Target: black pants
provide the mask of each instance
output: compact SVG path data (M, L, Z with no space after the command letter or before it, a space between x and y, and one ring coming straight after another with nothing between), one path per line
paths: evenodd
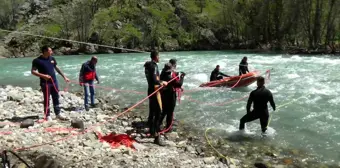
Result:
M158 92L149 98L149 110L148 123L150 130L150 134L152 135L156 135L154 134L160 132L160 120L161 110L161 100L160 95L158 99L157 96L157 94L161 94ZM148 95L150 95L153 91L154 90L148 90Z
M161 98L162 96L162 104L163 110L161 115L160 124L160 125L162 124L165 117L166 115L166 128L169 128L171 125L173 119L174 111L176 104L176 92L175 92L169 91L171 92L163 92Z
M59 95L57 90L55 89L58 89L58 85L56 81L55 82L56 88L51 84L47 83L47 87L46 88L46 83L42 83L41 85L42 93L43 91L44 107L44 115L47 107L47 112L46 116L50 116L50 110L49 106L50 106L49 102L50 100L50 96L52 96L52 98L54 110L55 115L59 115L60 114L59 99ZM48 104L48 107L45 106Z
M240 123L239 128L241 130L243 130L245 126L245 123L253 121L257 119L260 119L261 128L263 133L267 130L267 128L269 116L268 110L265 110L261 112L257 111L253 111L249 113L248 113L240 119Z

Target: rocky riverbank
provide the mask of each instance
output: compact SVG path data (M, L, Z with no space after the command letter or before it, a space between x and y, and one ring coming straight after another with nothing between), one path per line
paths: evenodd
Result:
M7 86L0 89L0 132L1 136L0 143L1 149L14 150L30 165L41 168L74 167L87 167L91 168L100 167L214 167L271 167L275 168L296 167L339 167L339 165L326 165L319 162L316 157L295 149L285 149L266 144L253 142L248 138L238 139L226 138L225 133L218 130L211 130L206 134L213 146L224 155L229 158L220 158L206 141L203 130L197 129L188 124L182 122L178 123L174 132L165 134L162 138L166 143L165 147L155 145L152 138L147 138L143 130L143 122L147 113L147 105L143 104L130 112L113 120L113 117L126 109L126 107L119 107L107 97L97 99L98 107L90 109L87 113L82 107L83 101L79 94L74 94L60 91L60 97L62 112L68 117L69 121L54 120L49 122L38 123L33 121L43 117L42 109L43 105L41 92L30 88ZM100 135L119 134L127 135L137 142L132 144L132 148L123 145L113 148L109 143L100 141ZM16 168L26 168L11 154L11 163L16 165ZM232 162L227 161L231 158Z
M153 144L153 138L143 138L145 133L136 133L136 127L144 118L135 110L130 113L110 121L115 115L122 111L117 105L111 104L100 104L97 108L93 108L86 112L81 109L83 100L72 93L60 92L60 98L62 111L69 119L77 122L82 121L84 125L84 129L92 129L83 134L81 128L81 124L71 124L71 121L61 121L55 120L48 122L39 123L35 122L34 125L27 128L19 128L34 120L34 116L42 117L42 93L30 88L21 88L8 86L4 88L0 88L0 112L1 124L0 129L1 137L0 142L3 151L5 149L11 150L18 149L17 153L26 160L29 164L39 168L76 167L87 167L91 168L100 167L228 167L227 165L219 161L216 157L200 156L193 152L192 141L179 137L177 132L166 134L165 142L167 146L163 147ZM112 133L123 134L128 134L136 140L138 145L133 144L136 150L123 145L113 149L108 143L98 141L98 132L104 135ZM59 139L64 139L58 142L53 142L42 146L29 148L28 150L22 150L18 148L47 143ZM20 163L14 156L10 155L11 163ZM106 124L94 127L95 123L108 121ZM16 166L23 166L21 163ZM31 119L26 118L31 115Z

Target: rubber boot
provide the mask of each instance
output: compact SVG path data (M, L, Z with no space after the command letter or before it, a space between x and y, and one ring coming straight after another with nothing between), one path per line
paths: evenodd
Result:
M159 135L155 137L154 143L160 146L165 146L165 145L161 140L160 136Z

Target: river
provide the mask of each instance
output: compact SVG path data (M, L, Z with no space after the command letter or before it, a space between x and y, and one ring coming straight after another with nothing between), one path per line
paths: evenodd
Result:
M221 67L221 71L230 75L238 75L238 65L243 56L247 56L251 70L258 70L264 73L267 69L271 69L271 79L267 86L272 92L277 106L285 105L272 114L272 120L268 131L270 135L271 142L278 146L301 149L307 152L317 154L322 161L337 163L340 159L340 116L338 112L340 100L340 85L339 81L340 75L337 70L340 65L340 59L328 56L310 56L306 57L269 54L256 54L233 52L210 51L208 52L177 52L161 53L159 66L160 70L169 59L174 58L178 60L178 70L186 73L184 88L187 92L183 95L180 103L176 108L176 118L189 123L202 130L209 127L219 128L225 130L228 136L238 129L239 120L246 112L245 106L247 98L236 100L248 95L252 89L256 88L255 83L245 88L232 90L224 88L202 89L189 92L190 90L197 89L200 84L207 81L211 72L218 63ZM136 54L100 55L97 69L101 82L100 86L105 88L96 88L102 94L111 94L121 103L132 104L143 98L146 94L137 94L131 91L146 92L146 83L143 66L145 61L149 60L149 54L139 53ZM34 58L21 58L17 59L0 59L0 84L5 85L9 84L19 86L26 86L38 88L38 78L30 74L31 63ZM56 56L58 64L68 77L74 81L78 80L78 75L81 64L91 56ZM255 137L260 136L260 126L258 120L247 124L247 132ZM74 83L71 87L71 91L79 91L82 89ZM60 87L64 88L65 84L58 75ZM113 91L108 88L127 90L122 92Z

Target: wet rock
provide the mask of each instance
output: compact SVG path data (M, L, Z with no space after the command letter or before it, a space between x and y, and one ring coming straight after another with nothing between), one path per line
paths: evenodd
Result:
M84 122L83 121L78 119L75 119L71 121L71 127L76 128L83 130L84 130Z
M34 121L31 119L27 119L20 124L20 128L27 128L31 126L34 126Z

